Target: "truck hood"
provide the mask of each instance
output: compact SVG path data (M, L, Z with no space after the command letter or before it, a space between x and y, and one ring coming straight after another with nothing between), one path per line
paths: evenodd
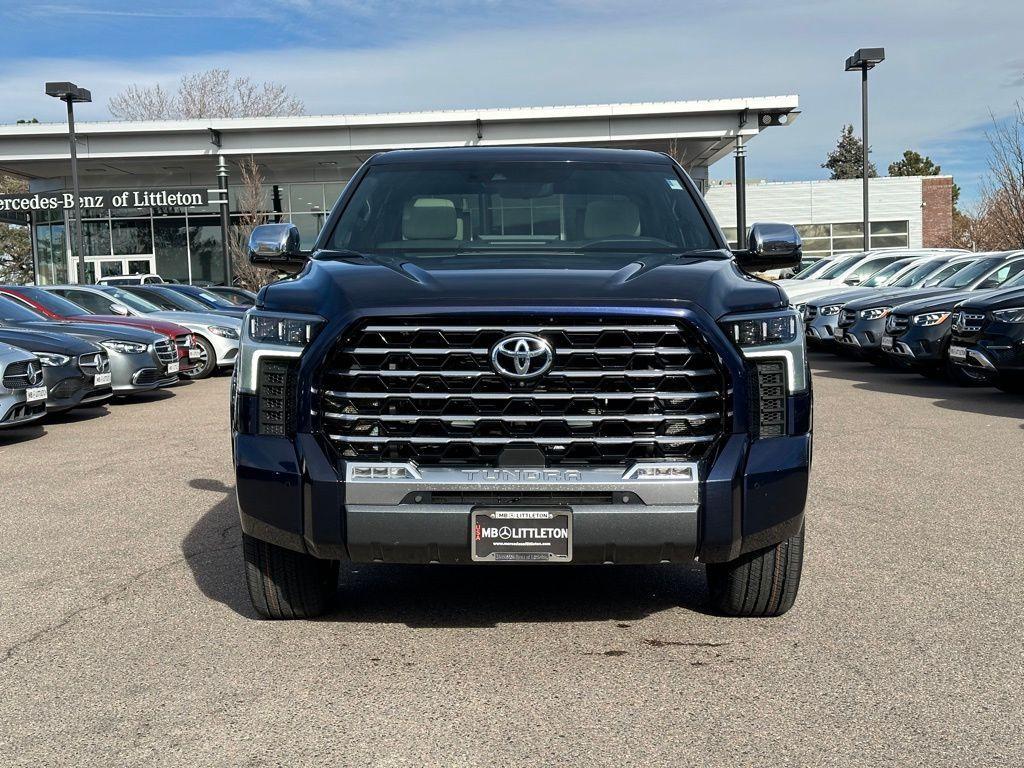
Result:
M697 304L715 319L731 312L785 307L787 303L780 290L772 283L746 275L738 269L732 259L717 257L682 257L669 254L626 254L590 253L583 255L527 254L478 254L435 256L383 257L335 256L323 252L309 262L297 279L280 281L260 291L258 307L274 311L317 313L329 318L345 312L373 309L457 305L483 306L540 304L562 306L614 303L638 305Z
M69 334L15 327L0 326L0 343L11 345L32 352L42 352L72 356L94 353L103 350L100 346Z

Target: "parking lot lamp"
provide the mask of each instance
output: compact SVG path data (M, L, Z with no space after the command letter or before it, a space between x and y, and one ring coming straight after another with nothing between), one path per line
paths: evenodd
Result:
M46 82L45 93L49 96L57 98L65 102L67 106L67 112L73 197L72 218L74 233L74 252L72 256L77 255L77 282L83 285L86 281L83 236L80 209L80 195L77 162L77 153L73 103L91 103L91 91L69 82Z
M884 48L860 48L852 55L846 59L845 71L860 71L862 76L862 149L863 203L863 249L867 252L870 248L869 191L869 173L868 112L868 71L885 59Z

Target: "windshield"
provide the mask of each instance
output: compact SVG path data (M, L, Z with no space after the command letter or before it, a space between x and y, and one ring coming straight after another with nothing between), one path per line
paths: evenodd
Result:
M195 300L181 293L168 289L148 289L143 295L149 300L162 309L176 311L185 311L205 313L209 313L210 308Z
M359 185L328 239L328 248L366 253L395 252L446 255L457 252L545 253L571 251L612 251L621 253L680 252L715 249L720 247L690 192L670 165L560 162L479 162L457 162L441 167L433 163L374 166Z
M931 274L937 271L943 266L943 262L933 261L929 261L914 267L897 279L890 283L890 287L915 287Z
M0 296L0 320L11 322L27 322L45 319L45 316L17 302L4 296Z
M854 264L858 262L863 258L863 254L859 253L853 255L840 258L832 262L830 266L819 273L815 277L819 279L832 279L845 271Z
M958 272L974 263L977 259L966 259L954 261L933 272L924 279L919 285L922 287L928 288L937 286L947 279Z
M878 287L887 284L891 278L909 265L913 263L914 259L902 259L894 262L876 272L860 284L863 287Z
M159 311L159 307L147 300L121 289L115 288L101 289L116 301L140 312L147 313Z
M62 297L37 288L22 289L25 296L54 314L63 317L70 317L93 314L91 311Z
M821 259L812 263L799 272L792 276L790 279L800 280L808 278L822 271L831 263L831 259Z
M937 286L944 288L964 288L983 276L994 267L1003 261L1002 257L991 257L979 260L960 270L950 277L943 280Z

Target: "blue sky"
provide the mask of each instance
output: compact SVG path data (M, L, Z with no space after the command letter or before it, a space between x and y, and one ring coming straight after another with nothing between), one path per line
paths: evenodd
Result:
M923 151L956 176L970 202L985 168L985 131L992 118L1007 115L1024 95L1023 3L1001 0L984 3L943 0L833 2L829 0L761 1L559 0L512 2L326 0L46 1L0 0L0 26L5 32L0 57L0 122L21 118L60 119L60 105L42 95L43 81L69 79L91 88L96 102L79 110L80 119L104 119L107 98L131 83L172 85L182 73L216 66L286 84L311 113L331 113L799 94L803 113L792 127L769 131L750 145L748 176L780 180L824 177L820 164L846 121L859 125L859 78L842 70L843 58L860 46L885 46L888 60L872 74L872 158L882 170L908 146ZM729 178L732 164L724 160L711 169L715 178Z

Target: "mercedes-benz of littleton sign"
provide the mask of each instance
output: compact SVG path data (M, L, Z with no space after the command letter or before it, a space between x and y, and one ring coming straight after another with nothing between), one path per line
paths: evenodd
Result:
M208 194L203 190L158 190L137 189L133 190L95 190L79 196L80 207L84 209L108 209L162 207L186 207L205 206L208 202ZM72 209L74 202L74 194L70 191L0 195L0 212L19 212Z

